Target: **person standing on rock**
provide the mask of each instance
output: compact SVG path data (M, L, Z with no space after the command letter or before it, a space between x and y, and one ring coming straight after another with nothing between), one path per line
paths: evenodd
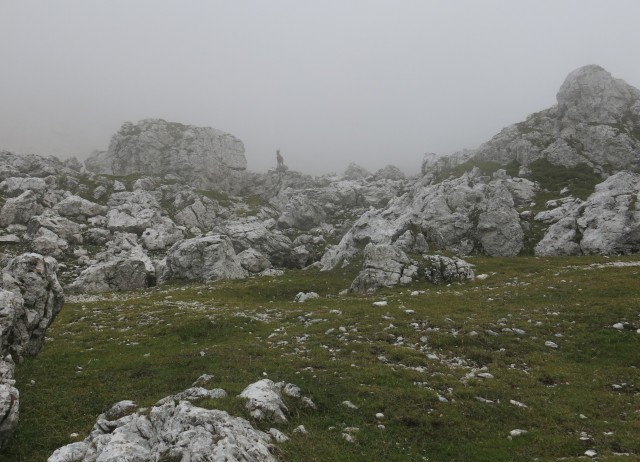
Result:
M284 169L284 161L283 157L280 153L280 149L276 151L277 163L277 170L279 171Z

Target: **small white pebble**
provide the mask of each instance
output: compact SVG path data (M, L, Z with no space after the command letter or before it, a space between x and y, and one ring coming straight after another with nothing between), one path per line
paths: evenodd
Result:
M579 417L581 419L587 419L587 418L584 414L580 414Z
M584 452L585 457L586 456L589 457L593 457L597 456L597 452L594 450L592 449L590 449Z
M381 420L385 418L383 417L385 417L383 413L376 413L375 417L377 418L375 419Z
M517 429L515 429L510 431L510 434L512 437L516 437L521 435L527 433L527 430Z
M483 373L478 373L477 376L478 377L485 379L491 379L495 377L490 373L486 372L481 372Z
M612 328L619 330L623 330L624 328L624 324L620 322L613 324Z
M550 348L558 348L558 346L555 342L549 341L545 341L544 345Z
M294 433L298 433L307 434L307 431L304 425L300 425L293 430Z
M376 427L379 429L384 430L386 428L385 425L380 424Z
M406 312L404 313L409 314L415 314L415 310L409 309L408 309L404 311Z
M150 353L147 353L142 356L146 357L150 357Z
M375 303L374 301L372 305L378 307L383 307L388 305L387 301L376 301Z
M75 433L72 433L69 435L71 439L74 439L78 437L79 435L80 434L73 432Z

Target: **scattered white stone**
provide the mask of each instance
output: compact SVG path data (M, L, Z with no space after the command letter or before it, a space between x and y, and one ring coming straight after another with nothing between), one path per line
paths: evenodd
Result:
M584 454L585 456L590 457L595 457L597 456L597 452L595 450L591 449L590 449L584 452Z
M510 400L510 404L511 404L517 407L523 408L527 408L528 406L521 402L514 400Z
M379 420L383 420L385 417L383 413L376 413L375 417Z
M342 438L346 441L350 443L354 443L355 441L354 437L351 435L347 433L342 433Z
M579 418L582 419L588 419L586 418L588 417L583 414L579 414Z
M513 437L521 436L522 435L527 433L527 430L517 429L515 429L510 431L510 435Z
M305 292L300 292L296 295L295 300L297 302L302 303L308 300L320 298L320 295L314 292L303 293Z
M620 322L613 324L612 328L619 330L623 330L624 328L624 324Z
M352 403L351 401L347 400L345 401L343 401L342 404L344 406L351 409L358 409L358 406Z
M480 402L489 404L493 404L494 402L494 401L478 396L476 396L475 399Z
M476 276L475 275L475 279L482 281L486 280L489 276L488 274L481 274Z
M289 437L287 436L279 430L275 428L271 428L268 433L274 438L276 442L281 443L283 443L289 440Z
M415 310L411 309L406 309L405 312L407 314L415 314Z
M376 428L383 430L387 427L384 426L386 425L380 424L376 426L378 427Z
M72 433L69 435L71 439L74 439L78 437L79 435L80 434L73 432L75 433Z
M485 379L493 379L494 377L491 373L485 372L480 373L476 374L476 376Z
M470 331L468 334L469 336L474 337L478 335L478 333L474 330L475 331Z
M269 419L278 422L287 422L284 412L288 410L280 396L278 387L270 379L263 379L246 387L239 396L247 399L246 406L252 416L258 420L262 420Z
M372 303L372 305L378 307L382 307L387 306L388 302L384 300L382 301L377 301Z
M545 341L544 345L550 348L554 348L554 349L558 348L558 346L555 342L549 341Z
M306 434L308 433L304 425L300 425L294 429L293 432L296 433Z

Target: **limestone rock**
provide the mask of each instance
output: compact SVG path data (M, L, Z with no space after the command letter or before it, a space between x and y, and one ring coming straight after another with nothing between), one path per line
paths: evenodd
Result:
M9 336L11 342L4 351L8 351L14 358L20 361L25 357L35 356L40 350L44 342L45 331L60 311L64 302L63 290L57 279L57 262L54 258L32 253L26 253L11 260L3 270L0 287L18 297L13 299L3 292L5 304L15 314L2 316L6 320L13 317L13 321ZM0 330L5 331L5 327Z
M377 179L397 180L401 180L405 179L405 174L397 167L392 165L388 165L383 168L379 169L374 176Z
M253 428L249 422L242 418L234 417L223 411L200 408L184 400L177 404L171 400L161 405L155 406L146 412L139 410L115 420L106 420L106 414L101 414L89 436L82 442L73 443L58 449L48 458L48 462L62 462L131 461L148 462L164 460L189 461L222 460L232 462L250 461L259 462L275 462L276 458L270 452L270 436Z
M0 227L6 227L11 224L27 224L30 218L43 212L44 208L39 202L39 198L38 194L28 189L17 197L7 199L0 211Z
M163 250L171 246L180 240L186 238L186 233L184 228L175 226L176 225L168 221L153 228L148 228L141 234L141 240L144 247L148 250Z
M43 178L31 177L9 177L0 183L0 191L9 197L16 197L29 190L38 193L43 193L48 187L47 183Z
M474 279L473 265L459 258L452 258L436 255L425 255L425 273L426 279L435 284L445 284L455 282L462 282Z
M97 293L102 292L125 291L149 287L155 285L155 279L153 274L147 268L144 261L129 259L119 259L98 263L87 268L66 288L70 293Z
M183 240L176 243L167 251L166 264L160 276L160 283L175 279L198 280L202 281L224 279L237 279L246 277L247 273L238 262L231 240L225 235L214 234L203 237Z
M253 248L261 253L271 261L275 266L289 266L292 247L292 241L280 231L276 228L276 224L274 220L262 221L254 217L247 218L249 219L228 222L215 228L215 231L226 235L230 238L236 252L240 252L249 248Z
M108 210L107 206L100 205L87 200L75 195L72 195L65 198L54 206L54 210L58 212L59 215L73 219L93 217L99 215L105 215Z
M636 205L640 190L640 174L625 172L619 172L597 185L594 193L585 202L569 198L564 199L552 210L541 212L534 218L544 223L551 223L544 237L535 248L536 255L622 254L628 254L640 251L640 208Z
M175 175L185 182L201 189L230 189L238 173L247 169L243 143L231 135L212 128L204 128L168 122L161 119L146 119L134 125L128 122L113 136L107 152L97 153L86 160L85 164L87 169L94 172L124 176L132 174L141 174L155 176Z
M10 355L5 357L0 354L0 451L12 435L17 427L19 418L19 390L15 387L14 372L15 366Z
M237 254L237 258L240 264L243 268L251 273L259 273L263 271L272 266L270 261L263 255L259 252L254 249L249 248Z
M413 265L404 252L397 247L390 245L368 243L364 250L364 258L363 269L351 284L351 291L361 293L365 293L372 292L381 287L388 286L393 286L398 284L411 282L412 277L417 275L417 266Z
M372 174L368 170L361 166L354 163L350 163L344 173L343 178L351 180L359 180L364 179L370 176Z

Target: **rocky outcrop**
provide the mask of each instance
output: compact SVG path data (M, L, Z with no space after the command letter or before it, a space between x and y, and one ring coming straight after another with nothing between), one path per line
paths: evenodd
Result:
M424 255L411 260L401 249L393 245L379 245L368 243L364 250L364 258L363 269L351 284L350 291L358 293L371 293L382 287L386 287L409 283L424 278L428 281L435 284L442 284L472 280L474 276L473 266L462 259L452 258L436 255Z
M57 262L53 258L31 253L12 259L2 271L0 282L0 449L4 446L17 427L19 415L19 392L15 386L14 373L15 366L14 359L20 361L27 357L35 356L40 350L43 344L46 330L62 308L64 301L63 291L57 279Z
M523 247L524 234L520 217L515 209L531 202L535 196L537 189L534 183L526 179L510 177L500 170L492 177L484 176L478 168L460 177L435 184L416 184L412 191L391 201L385 209L366 211L343 237L338 245L328 249L322 258L323 269L330 269L341 263L347 262L361 254L361 250L367 243L396 245L409 252L423 252L427 243L435 248L447 250L462 255L478 252L496 256L516 256ZM416 246L407 248L407 242Z
M370 176L372 174L368 170L361 166L354 163L350 163L344 173L342 178L349 180L359 180L364 179Z
M171 461L185 461L274 462L272 438L281 443L289 438L273 427L266 433L256 429L245 419L232 416L224 411L201 408L191 404L189 400L202 398L217 399L227 396L223 389L209 389L201 387L213 377L205 374L198 379L191 388L160 400L150 409L139 409L133 401L127 400L116 403L104 413L99 415L91 432L85 440L60 447L48 458L48 462L134 461L140 462ZM240 396L246 399L246 405L254 419L277 423L285 423L288 410L283 401L284 396L299 400L308 407L315 409L315 405L311 399L302 395L300 388L293 384L277 383L264 379L246 387Z
M97 204L76 195L70 195L54 206L54 210L61 216L72 219L81 220L99 215L104 215L108 212L108 207L103 205Z
M223 279L237 279L246 277L247 272L239 263L230 238L224 235L215 234L197 238L182 240L173 245L168 251L159 278L160 283L176 279L205 281Z
M208 460L273 462L277 460L271 453L271 436L254 428L247 420L229 415L226 411L204 409L193 405L187 401L176 402L172 400L153 407L147 411L127 407L124 413L110 410L99 416L91 433L84 441L70 444L58 449L48 458L48 462L136 461L203 461Z
M43 344L46 330L62 308L64 301L63 290L57 279L57 260L34 253L26 253L11 260L3 270L0 288L13 294L18 302L8 304L16 308L9 311L14 314L5 315L3 319L11 321L11 326L8 336L8 344L6 351L19 361L26 357L35 356L40 350ZM1 329L6 332L6 328Z
M32 217L41 213L44 211L44 206L40 203L38 194L30 190L28 190L14 198L7 199L0 211L0 227L6 227L12 224L27 224Z
M458 153L448 158L427 157L423 165L423 173L433 175L466 161L491 161L504 165L514 162L526 167L538 159L545 159L554 164L570 167L584 163L605 174L611 174L621 170L640 172L640 91L622 80L613 78L610 73L597 65L588 65L571 72L560 87L557 96L557 105L529 116L525 121L508 126L476 150Z
M570 199L550 204L556 207L548 211L540 212L534 219L544 223L551 223L544 237L535 248L536 255L543 256L558 255L601 254L605 255L618 254L630 254L640 251L640 208L637 204L640 193L640 174L621 172L607 178L604 182L596 186L596 191L585 201Z
M72 293L93 293L136 290L134 289L146 288L155 285L155 279L154 274L148 271L144 261L132 259L117 259L92 265L81 272L78 278L74 280L71 284L67 286L67 290Z
M112 137L108 151L96 153L86 160L85 165L87 169L96 173L100 173L124 176L134 174L157 176L173 175L185 182L201 189L232 189L240 177L239 173L247 169L243 143L231 135L215 129L198 127L169 122L159 119L146 119L135 124L125 123L117 133Z

